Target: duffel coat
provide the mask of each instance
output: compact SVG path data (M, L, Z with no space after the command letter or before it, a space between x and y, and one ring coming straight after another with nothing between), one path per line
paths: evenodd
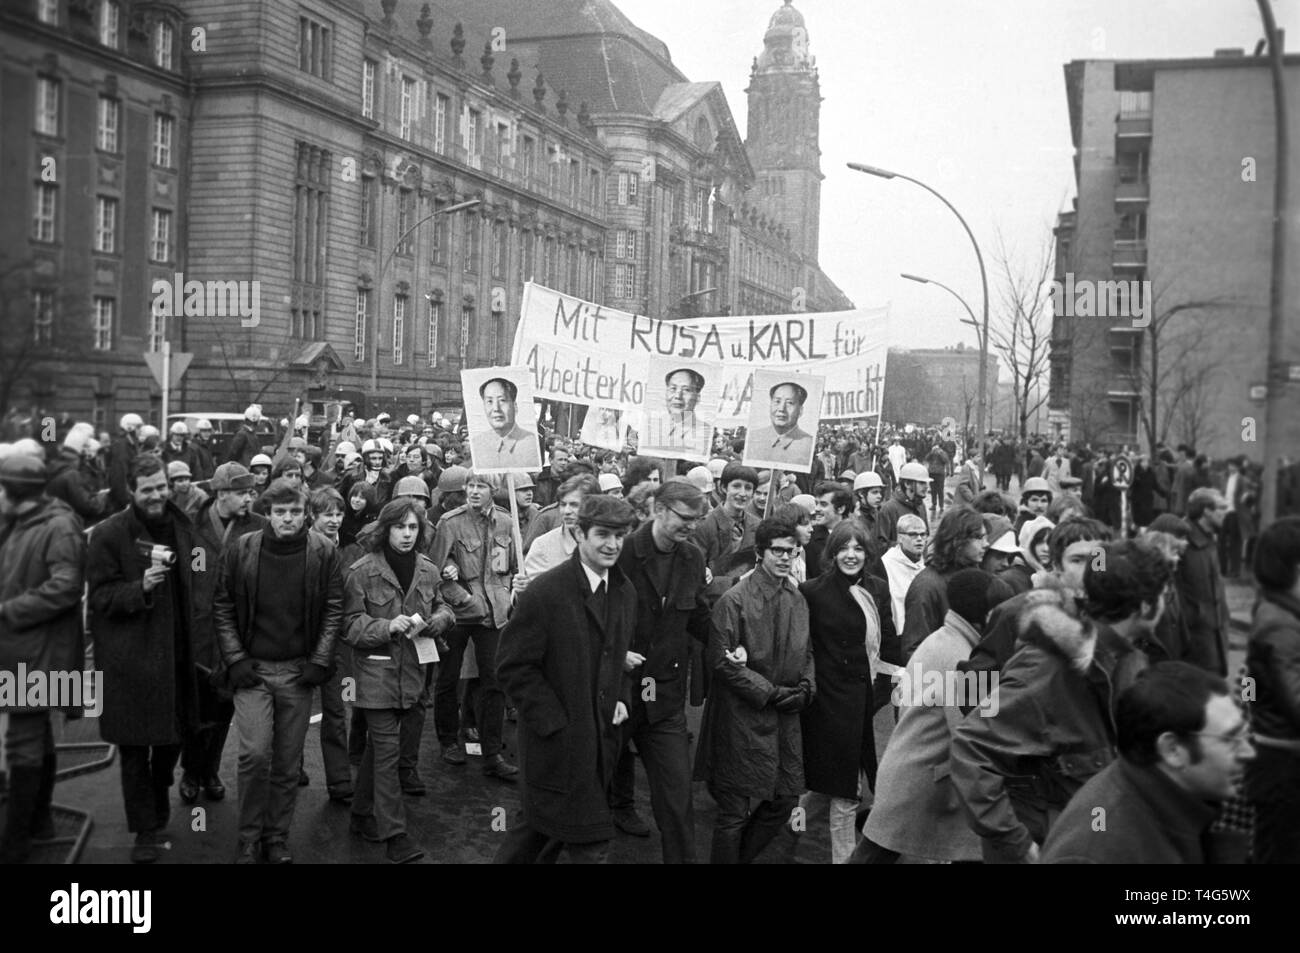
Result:
M0 523L0 671L17 674L19 664L25 665L27 673L81 672L85 667L81 613L81 602L86 547L78 516L64 501L44 498L37 506ZM29 696L22 710L34 711L48 708ZM9 707L0 699L0 710Z
M439 574L430 559L417 553L414 575L409 589L403 593L396 575L382 552L372 552L353 562L349 568L345 582L343 639L351 648L351 671L356 681L356 708L408 710L416 705L425 685L425 667L419 662L415 646L410 638L389 634L389 622L398 616L419 614L428 624L421 634L432 638L447 631L455 622L455 615L439 596Z
M605 620L595 617L594 596L577 552L568 562L545 572L529 583L501 634L497 669L500 684L518 710L519 762L523 778L521 801L526 821L534 830L565 843L592 843L613 839L614 830L606 793L621 746L621 729L613 724L616 703L629 703L629 682L622 669L636 622L636 591L617 566L610 569Z
M198 725L197 688L186 608L196 605L195 547L199 545L191 522L170 501L166 506L175 522L177 563L167 580L149 594L143 591L143 574L149 562L138 553L135 541L152 539L137 515L131 506L102 521L90 534L87 577L96 667L104 672L103 707L99 726L102 740L119 745L156 746L177 744ZM177 638L174 612L182 612L179 627L185 638Z
M779 796L796 796L805 792L800 714L778 712L771 703L778 687L804 686L811 694L815 692L814 665L807 604L792 579L775 577L760 567L723 595L714 608L705 659L713 674L713 684L703 717L695 768L696 779L708 781L711 789L767 801ZM743 644L748 657L744 666L728 660L724 654Z

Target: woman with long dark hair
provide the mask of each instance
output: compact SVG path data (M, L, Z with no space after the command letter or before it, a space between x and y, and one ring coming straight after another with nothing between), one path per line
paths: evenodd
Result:
M344 495L346 503L343 519L339 532L339 547L347 547L356 541L357 536L364 527L374 520L380 511L374 486L359 480L351 486Z
M801 716L805 782L812 796L804 795L805 810L814 797L829 798L832 863L845 863L856 847L855 819L863 783L874 789L877 762L873 726L873 682L879 665L881 644L894 638L887 582L866 572L872 545L864 528L854 520L844 520L830 533L823 555L824 572L800 586L809 608L810 639L817 676L817 693Z
M403 722L416 718L422 726L424 709L418 702L426 687L426 671L417 639L435 638L455 625L455 615L439 596L440 573L422 552L431 533L422 506L408 499L391 500L380 512L376 532L367 535L370 552L352 569L345 583L343 640L352 647L356 697L355 706L365 714L367 738L352 805L351 831L373 842L385 841L390 862L405 863L420 859L425 854L406 833L406 817L399 774L400 736Z

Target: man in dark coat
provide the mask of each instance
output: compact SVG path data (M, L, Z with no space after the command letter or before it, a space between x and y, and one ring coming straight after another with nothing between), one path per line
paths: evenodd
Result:
M652 808L661 834L664 863L694 863L695 853L689 739L685 712L688 654L693 640L701 645L707 641L710 611L705 595L705 566L702 552L691 542L692 529L708 508L703 494L688 482L673 480L663 485L656 494L652 520L642 524L630 537L617 564L634 586L637 599L636 629L629 654L632 688L631 716L624 730L624 739L634 741L649 778ZM610 794L615 824L631 834L640 818L635 815L633 793L635 759L625 743Z
M1179 564L1176 580L1185 614L1189 642L1186 660L1220 676L1227 675L1229 614L1223 577L1219 566L1217 537L1227 512L1227 502L1219 491L1211 488L1200 488L1193 491L1186 502L1187 548Z
M46 486L46 495L62 500L70 506L87 526L95 522L104 515L104 509L107 502L107 489L100 491L86 464L87 451L93 440L93 426L82 423L74 425L65 437L58 454L48 465L49 482Z
M81 608L85 543L77 517L65 503L42 495L47 481L43 463L35 457L15 454L0 462L0 673L25 688L29 676L43 673L53 686L55 673L81 673L84 666ZM57 707L91 703L84 695L86 684L74 676L73 686L83 697L75 699L43 697L0 698L0 708L9 718L3 744L8 756L9 786L3 839L0 843L0 864L24 862L35 840L49 840L55 833L50 807L57 770L51 713Z
M578 516L578 549L570 560L529 582L501 636L497 678L518 710L518 743L522 777L522 816L496 854L495 863L553 863L564 848L573 862L604 863L614 830L606 793L620 747L620 724L628 718L628 685L625 670L629 645L636 626L637 593L617 564L636 514L625 501L593 493L584 498Z
M223 553L213 606L218 641L235 695L235 727L239 743L239 844L236 863L249 864L262 860L276 864L293 863L286 845L296 802L302 756L312 705L313 689L328 680L343 612L343 575L338 549L322 535L310 532L306 524L306 492L288 479L277 479L264 494L270 505L270 525L261 531L243 535Z
M256 433L256 427L262 416L261 405L254 404L245 409L244 416L244 424L231 440L227 448L225 462L236 462L245 467L249 466L253 456L260 451L260 440Z
M804 788L800 712L809 704L816 689L808 607L789 575L797 545L797 527L779 517L762 520L754 536L760 566L724 594L713 609L706 659L714 678L703 719L696 763L696 779L706 781L718 808L711 854L711 864L751 863L783 827Z
M973 831L983 839L985 862L1035 862L1048 829L1072 796L1115 757L1114 705L1117 697L1146 665L1146 658L1133 642L1154 629L1164 609L1164 590L1172 573L1162 553L1139 542L1123 541L1100 545L1097 559L1085 570L1086 611L1081 619L1072 618L1061 606L1043 602L1027 608L1018 618L1020 644L1000 674L996 696L998 707L987 716L969 715L954 728L951 753L951 777Z
M238 463L226 463L217 467L210 484L214 495L204 503L195 516L195 532L207 571L196 575L195 585L197 597L191 615L191 636L193 657L198 677L199 724L195 732L185 740L181 756L182 775L178 791L186 804L194 804L201 788L208 800L222 800L225 795L225 787L219 776L219 767L234 711L233 696L226 681L212 615L212 601L222 556L226 548L246 533L262 530L267 524L266 518L252 512L251 507L255 496L253 475Z
M153 454L139 456L127 480L133 496L132 505L101 523L91 534L87 574L96 663L104 673L104 704L99 726L102 739L120 746L122 787L129 831L137 835L131 861L144 864L158 860L163 831L170 816L169 792L182 741L197 725L197 688L190 641L190 615L196 605L195 536L191 522L169 500L170 492L161 460Z
M1123 864L1199 864L1216 862L1210 828L1223 802L1233 796L1253 751L1247 725L1224 680L1187 663L1166 662L1146 670L1117 700L1116 719L1119 757L1079 789L1050 830L1042 852L1042 863ZM1097 817L1105 818L1105 825L1098 828Z

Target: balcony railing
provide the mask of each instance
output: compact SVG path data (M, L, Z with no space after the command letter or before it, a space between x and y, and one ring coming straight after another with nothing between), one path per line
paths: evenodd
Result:
M1148 180L1142 180L1126 182L1122 180L1116 186L1115 203L1144 203L1149 201L1150 193L1150 185Z
M1113 245L1112 263L1114 268L1121 269L1138 269L1145 268L1147 263L1147 244L1146 239L1137 237L1135 233L1127 230L1116 229Z

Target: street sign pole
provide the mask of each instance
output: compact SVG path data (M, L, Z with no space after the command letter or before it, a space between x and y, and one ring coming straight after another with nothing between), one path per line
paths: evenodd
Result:
M166 435L168 426L169 400L171 382L171 342L165 339L162 343L162 375L161 388L162 392L161 407L161 425L159 429Z

